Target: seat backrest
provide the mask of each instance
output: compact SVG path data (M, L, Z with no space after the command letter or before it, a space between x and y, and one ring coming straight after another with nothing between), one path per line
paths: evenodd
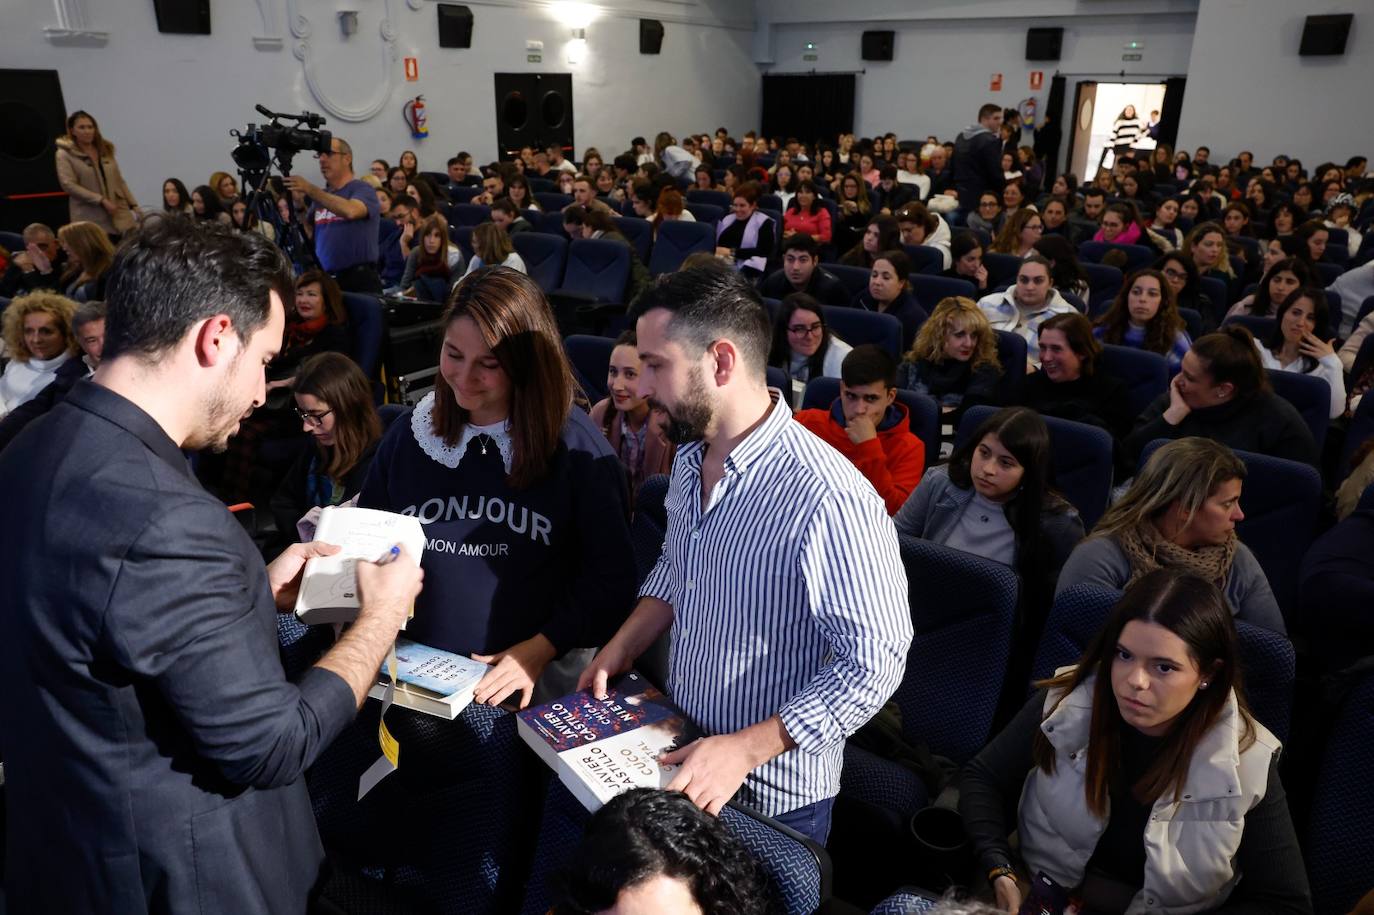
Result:
M528 275L547 293L560 287L565 270L569 243L564 237L540 232L521 232L511 236L513 246L525 263Z
M1330 422L1331 394L1330 385L1325 379L1309 374L1272 369L1267 369L1266 373L1275 393L1286 400L1295 407L1311 432L1319 454L1322 449Z
M343 293L344 303L347 311L352 348L351 355L369 379L376 377L385 331L385 322L380 300L371 295L355 293Z
M456 203L470 203L472 199L483 192L483 188L479 186L451 186L448 191L451 202Z
M1274 631L1236 620L1235 625L1237 633L1244 692L1252 712L1258 721L1271 731L1282 741L1286 742L1290 727L1295 685L1295 653L1293 645L1287 637Z
M983 262L988 274L988 283L990 287L1009 281L1014 281L1021 263L1021 258L1014 255L991 252L984 252Z
M1111 609L1121 597L1120 591L1095 585L1081 584L1067 588L1056 596L1047 618L1031 669L1032 682L1051 677L1058 668L1078 662L1093 638L1104 624Z
M577 239L570 244L561 290L594 297L598 301L621 304L630 272L630 248L620 241L596 239Z
M541 191L535 190L533 196L545 213L557 213L561 215L562 210L573 203L573 198L569 195L562 194L555 191Z
M1370 889L1370 856L1374 851L1374 780L1369 777L1370 747L1374 745L1374 673L1367 672L1344 697L1334 726L1329 736L1319 772L1304 851L1313 895L1314 911L1322 915L1341 915L1355 910L1356 904Z
M1103 371L1120 379L1128 386L1132 414L1138 415L1157 397L1167 390L1169 381L1168 362L1164 357L1156 353L1132 347L1105 344L1099 362Z
M685 198L688 203L701 203L710 205L720 208L722 213L730 208L732 204L732 198L728 192L711 190L690 189L686 193Z
M26 247L22 234L8 231L0 231L0 247L2 247L12 255L24 251Z
M790 378L785 370L776 366L767 366L766 371L766 383L768 387L779 389L790 403L792 396Z
M941 249L928 245L903 245L903 249L909 257L914 273L918 274L937 275L944 270L944 254Z
M1026 373L1028 348L1027 341L1015 332L996 330L998 359L1002 367L1002 374L998 387L998 396L1002 404L1013 404L1019 402L1022 387Z
M1017 577L1008 565L899 533L900 551L906 572L914 633L903 678L893 698L901 709L903 730L910 741L924 741L933 752L962 764L978 752L989 738L1009 659L1018 594ZM958 684L959 702L948 702L950 684Z
M614 339L596 336L575 334L564 338L564 348L569 360L590 387L587 393L594 403L607 396L607 376L610 359L614 346Z
M724 217L725 210L718 206L702 202L688 201L684 207L692 214L696 221L714 226Z
M897 388L897 402L902 403L908 409L908 426L911 432L921 439L925 450L925 467L929 467L938 461L941 439L941 409L939 403L932 397L912 391ZM829 377L812 378L805 387L801 409L828 409L841 392L840 379Z
M1197 310L1191 308L1181 307L1177 310L1184 321L1187 332L1191 340L1197 340L1204 333L1201 313Z
M1262 342L1268 338L1276 326L1276 318L1269 316L1239 315L1226 316L1222 321L1223 325L1237 324L1246 327L1256 339Z
M1277 601L1293 629L1295 621L1291 615L1298 608L1298 587L1301 559L1315 537L1322 509L1322 482L1319 472L1309 464L1237 450L1236 455L1246 464L1247 476L1242 489L1241 505L1245 516L1236 526L1237 536L1252 552L1262 568Z
M714 251L715 245L715 228L710 224L677 220L664 221L659 227L649 262L649 270L655 276L676 271L686 257L693 253Z
M634 512L631 528L631 539L638 583L642 583L659 559L666 531L667 520L665 503L671 478L665 474L649 476L641 484L635 497Z
M828 329L852 346L873 343L884 347L895 359L901 356L902 326L900 321L891 314L872 312L857 308L830 306L821 306Z
M868 915L924 915L935 910L940 904L940 899L913 888L904 888L878 902Z
M1093 318L1106 313L1124 283L1124 275L1120 269L1107 265L1086 262L1081 265L1088 276L1089 288L1089 313Z
M558 185L557 181L550 178L543 178L533 175L527 175L526 178L533 193L556 192Z
M1085 530L1091 530L1106 509L1110 495L1114 467L1112 438L1106 430L1099 427L1050 416L1043 416L1050 435L1053 484L1080 514ZM959 424L956 434L956 449L969 439L979 425L996 411L992 406L975 406L966 411Z
M1153 249L1143 245L1123 244L1114 244L1109 242L1085 241L1078 246L1078 252L1082 261L1099 265L1103 257L1109 250L1118 250L1124 253L1127 258L1127 269L1133 271L1149 265L1156 259L1157 255Z
M867 289L872 271L868 268L834 263L827 263L820 265L839 279L847 290L851 299Z
M637 217L620 216L612 217L618 229L631 243L641 261L647 264L652 243L653 232L650 224L647 220Z
M935 308L942 299L950 297L966 297L977 301L979 294L973 283L966 280L922 273L911 273L908 278L912 294L918 303L928 314L933 312Z
M561 211L556 210L552 211L544 210L539 213L537 220L532 223L537 233L552 235L562 238L565 242L571 240L564 230Z
M1212 305L1212 312L1216 314L1224 314L1231 303L1230 291L1227 282L1221 277L1208 275L1199 278L1199 286L1202 293L1206 295Z
M1340 265L1324 261L1320 261L1315 264L1322 286L1329 286L1344 273L1344 268Z
M452 226L476 226L490 219L490 206L467 203L455 203L448 206L449 221Z
M810 915L818 910L831 894L832 868L829 856L823 847L786 826L738 804L730 803L720 811L720 819L753 855L761 866L779 910L787 915Z

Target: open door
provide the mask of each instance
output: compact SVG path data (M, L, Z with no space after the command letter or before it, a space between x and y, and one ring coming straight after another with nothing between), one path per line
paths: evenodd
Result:
M1093 81L1082 81L1077 84L1070 128L1068 153L1066 158L1067 170L1078 177L1081 184L1090 184L1093 177L1086 168L1096 102L1097 83Z

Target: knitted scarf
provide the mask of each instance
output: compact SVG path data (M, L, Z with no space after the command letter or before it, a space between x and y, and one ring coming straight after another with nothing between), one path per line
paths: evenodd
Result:
M1189 549L1160 538L1153 524L1145 523L1119 533L1120 544L1131 566L1131 574L1125 586L1129 586L1148 573L1164 567L1178 568L1204 578L1223 589L1239 542L1233 531L1224 544Z
M286 349L295 349L309 344L314 338L328 323L327 315L322 314L318 317L310 320L296 320L289 323L287 327L286 338Z

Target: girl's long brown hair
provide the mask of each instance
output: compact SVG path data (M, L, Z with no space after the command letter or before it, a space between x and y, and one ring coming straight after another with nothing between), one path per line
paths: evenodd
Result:
M1161 291L1161 303L1154 317L1147 324L1145 330L1144 349L1167 356L1171 351L1180 331L1184 329L1184 321L1178 311L1174 292L1161 271L1153 268L1142 268L1129 276L1107 312L1098 320L1097 325L1103 328L1103 342L1118 345L1122 344L1130 319L1128 304L1130 290L1141 277L1151 277L1158 283Z
M1201 578L1177 569L1159 569L1144 576L1126 591L1076 667L1035 686L1060 691L1059 702L1087 680L1095 676L1085 780L1085 799L1088 809L1099 818L1108 814L1110 788L1121 767L1120 730L1128 726L1121 716L1113 688L1111 673L1121 632L1130 621L1142 621L1163 626L1185 642L1191 656L1209 682L1177 718L1153 764L1131 789L1135 799L1149 805L1169 791L1180 801L1192 756L1201 740L1216 723L1234 689L1243 727L1239 747L1243 751L1256 741L1255 723L1243 696L1236 634L1230 610L1220 590ZM1031 751L1037 767L1047 774L1054 774L1056 750L1042 730L1036 730Z
M539 286L526 275L507 267L485 266L466 276L452 292L444 322L446 329L461 317L471 318L512 384L509 422L515 451L508 483L521 490L544 478L557 448L570 409L574 387L572 372L551 310ZM455 445L470 415L458 403L453 391L441 375L436 380L432 430L448 444Z
M321 449L325 462L325 473L336 482L342 480L380 439L382 430L370 383L359 366L344 354L327 352L310 357L301 363L292 386L293 393L310 395L324 402L334 414L334 445Z

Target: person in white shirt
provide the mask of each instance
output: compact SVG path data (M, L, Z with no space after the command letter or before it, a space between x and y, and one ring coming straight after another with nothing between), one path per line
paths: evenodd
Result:
M931 179L919 171L919 154L913 151L899 153L897 157L897 179L899 183L912 185L918 188L920 201L929 197L931 188Z
M71 320L77 304L69 298L47 291L39 291L13 300L5 310L3 320L3 336L6 352L10 361L0 379L0 417L36 396L55 379L57 370L77 353L77 345L71 330Z
M1063 298L1053 286L1052 269L1048 260L1038 253L1024 259L1020 265L1015 284L1005 291L992 293L980 299L977 303L994 329L1017 333L1027 342L1029 366L1033 372L1040 366L1038 334L1039 325L1055 315L1073 313L1077 310Z
M1324 290L1313 286L1306 286L1290 294L1276 311L1276 328L1266 341L1255 341L1265 369L1298 372L1321 378L1330 386L1330 418L1337 418L1346 410L1346 394L1342 364L1327 336L1327 304Z

